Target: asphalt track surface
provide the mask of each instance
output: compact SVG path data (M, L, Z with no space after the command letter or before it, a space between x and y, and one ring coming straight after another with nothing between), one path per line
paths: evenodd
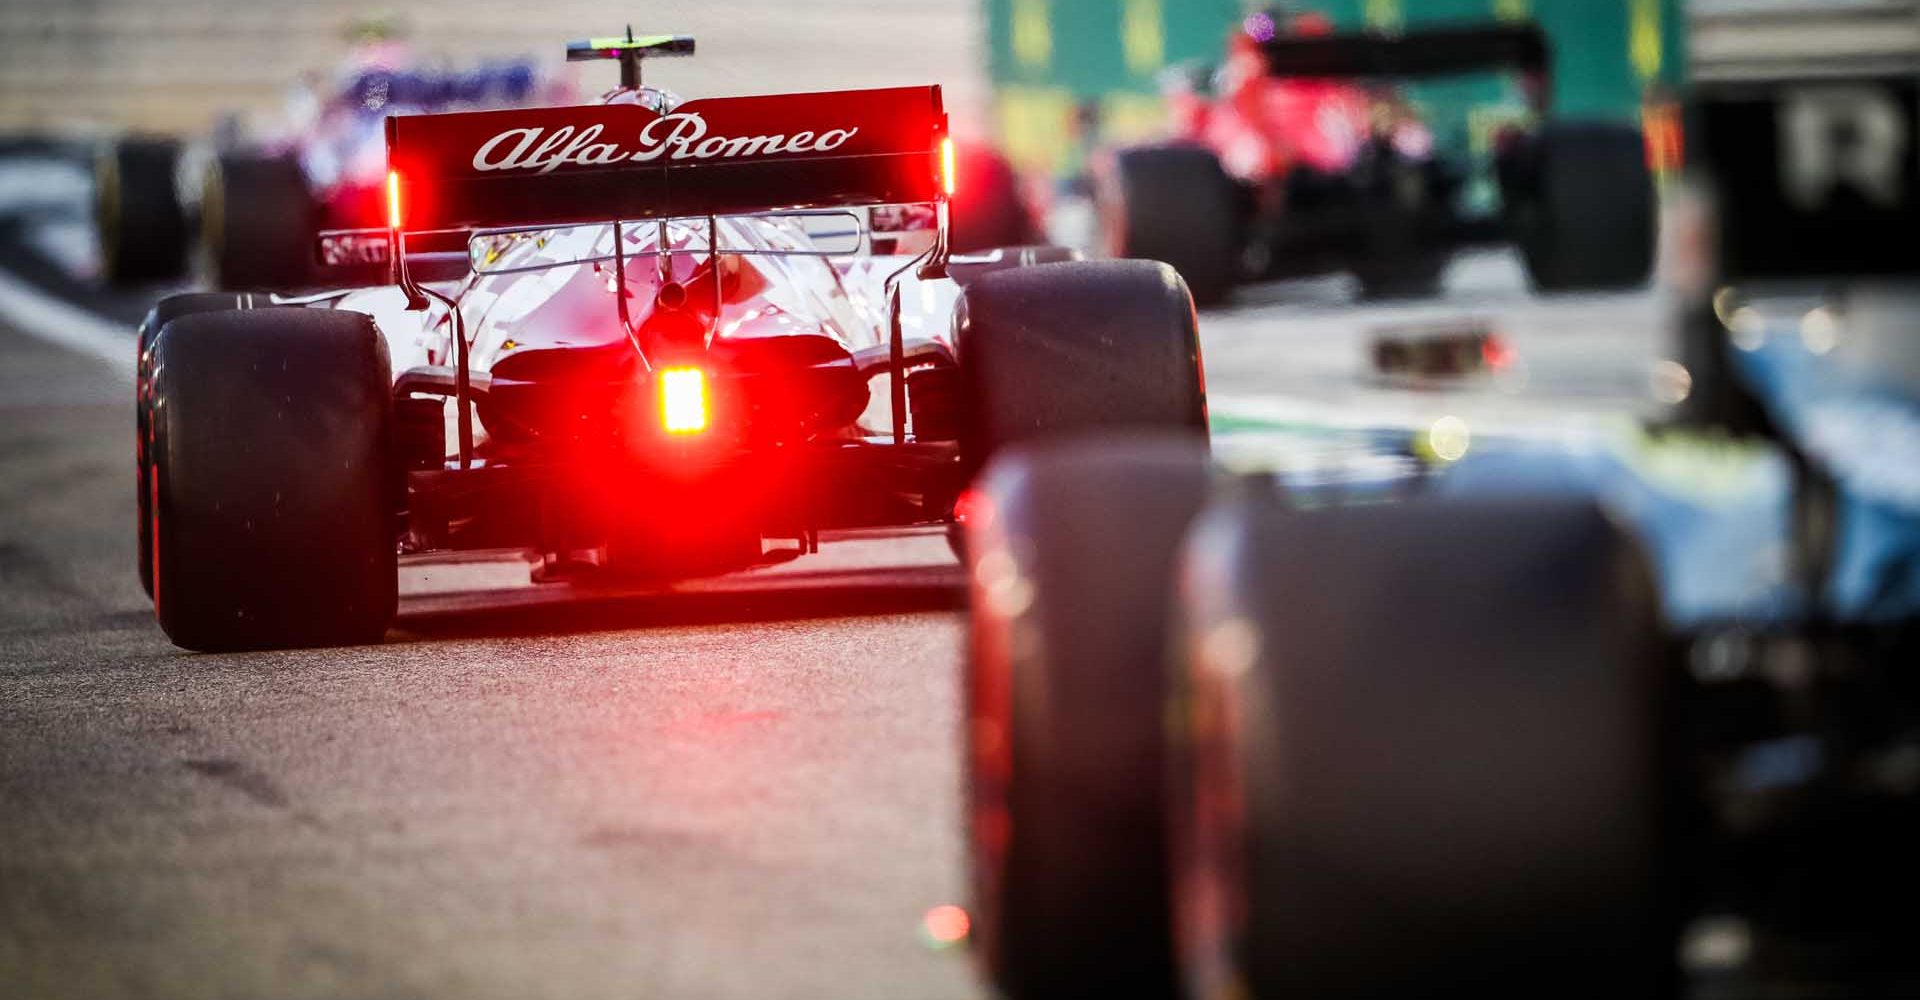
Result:
M818 556L766 571L658 593L571 592L531 586L514 563L407 568L402 621L381 647L200 657L173 649L155 626L134 574L130 390L124 372L0 308L0 997L888 998L978 996L964 954L930 948L921 927L928 908L963 900L957 707L963 577L937 536L839 539ZM1524 297L1510 259L1467 260L1442 301L1356 310L1341 279L1267 286L1202 322L1222 453L1250 462L1314 453L1362 427L1418 429L1437 415L1454 414L1491 431L1601 427L1643 407L1658 308L1644 294L1542 303ZM72 183L0 157L0 279L126 335L146 300L90 291ZM1367 374L1365 343L1383 326L1468 320L1500 329L1528 362L1522 373L1439 388L1385 383Z

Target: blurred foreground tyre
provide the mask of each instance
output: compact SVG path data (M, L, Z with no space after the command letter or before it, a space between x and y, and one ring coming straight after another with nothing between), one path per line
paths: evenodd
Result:
M96 152L94 178L94 220L101 253L102 276L114 285L129 285L180 278L186 272L189 238L186 216L177 194L175 175L180 149L176 140L131 137L111 144Z
M1164 724L1166 697L1165 642L1172 564L1187 525L1205 501L1209 480L1207 452L1190 438L1146 438L1054 442L1012 449L995 460L974 493L976 514L968 523L973 589L967 685L970 842L975 943L989 979L1012 1000L1066 997L1171 997L1175 987L1166 874Z
M206 176L202 204L201 234L208 285L218 289L272 289L297 287L313 282L315 275L314 253L318 230L318 211L298 161L290 157L223 155Z
M245 294L221 293L186 293L166 297L148 311L137 331L136 406L136 453L137 571L144 592L151 598L153 593L151 477L149 473L148 445L150 440L148 414L151 380L150 347L159 330L176 318L195 313L250 308L255 297Z
M1179 276L1166 264L1144 261L1075 261L1010 268L982 274L965 289L956 313L956 342L966 399L962 430L962 457L971 471L978 471L993 453L1013 443L1090 432L1153 431L1184 434L1204 443L1208 427L1200 351L1191 299Z
M176 645L200 651L354 644L379 641L395 613L397 580L394 489L390 454L391 388L387 350L370 317L358 313L276 307L246 311L197 313L176 319L162 327L152 348L150 473L153 477L154 600L159 624Z
M1184 277L1196 303L1205 307L1225 302L1240 278L1242 228L1237 190L1212 151L1200 147L1175 145L1131 148L1116 153L1109 169L1101 172L1097 189L1104 247L1114 257L1156 260L1170 264Z
M963 146L958 150L956 170L958 181L951 203L950 248L957 253L972 253L995 247L1014 246L1036 242L1043 236L1020 189L1019 176L1009 161L989 147Z
M1552 123L1518 143L1502 166L1503 186L1522 258L1535 288L1546 292L1614 289L1638 286L1649 280L1654 261L1657 208L1654 186L1641 133L1634 127L1609 123Z
M1303 510L1261 489L1249 489L1200 516L1183 555L1180 655L1188 664L1181 714L1191 730L1185 788L1176 788L1176 921L1189 996L1252 998L1518 996L1550 983L1556 997L1667 996L1668 937L1654 887L1661 782L1657 779L1661 678L1651 580L1634 547L1585 500L1440 500Z

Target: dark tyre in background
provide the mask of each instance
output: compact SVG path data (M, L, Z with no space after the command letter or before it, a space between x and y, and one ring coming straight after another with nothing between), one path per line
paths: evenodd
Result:
M1096 193L1106 252L1115 257L1163 261L1173 266L1185 280L1196 303L1206 307L1224 302L1241 279L1243 230L1238 189L1210 150L1193 146L1171 145L1130 148L1115 153L1110 167L1099 173Z
M126 138L102 147L95 155L93 216L101 254L102 277L114 285L133 285L181 278L188 267L189 224L177 192L175 173L180 154L179 142L161 138Z
M153 591L151 478L147 450L150 441L148 407L152 371L149 349L159 331L175 318L196 313L252 308L254 296L244 293L186 293L166 297L149 310L137 330L136 407L136 454L137 570L143 590L151 598Z
M397 582L395 477L392 463L390 366L385 344L369 316L353 312L274 307L188 314L163 325L154 341L148 402L153 510L154 601L161 627L178 646L201 651L354 644L379 641L395 613Z
M1014 448L995 459L977 488L982 516L969 522L968 551L974 552L966 724L974 939L988 977L1009 998L1172 996L1176 983L1169 917L1165 793L1166 631L1174 558L1188 523L1205 501L1210 477L1206 450L1192 437L1053 442Z
M296 287L312 283L315 277L314 254L320 216L299 163L293 158L231 154L221 156L206 176L201 209L201 240L207 283L217 289L272 289Z
M1643 285L1650 277L1654 261L1657 208L1654 184L1641 131L1625 124L1591 123L1549 123L1536 134L1520 138L1503 154L1499 169L1512 230L1534 288L1547 292L1617 289Z
M1267 489L1249 489L1211 507L1195 524L1182 561L1178 646L1187 665L1178 714L1192 735L1174 772L1191 783L1176 790L1175 883L1187 995L1255 997L1519 996L1552 981L1554 994L1587 998L1667 995L1671 932L1654 883L1663 823L1659 764L1664 681L1652 580L1635 547L1589 502L1579 499L1414 499L1402 503L1304 509Z

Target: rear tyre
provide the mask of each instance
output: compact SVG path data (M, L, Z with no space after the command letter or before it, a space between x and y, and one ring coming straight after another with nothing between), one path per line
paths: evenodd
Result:
M1173 266L1186 281L1195 302L1205 307L1224 303L1241 277L1242 225L1237 188L1211 151L1193 146L1149 146L1123 150L1115 155L1110 171L1102 172L1098 193L1104 245L1110 256L1163 261Z
M102 276L112 285L130 285L178 279L187 268L188 224L175 187L175 172L179 156L179 144L172 139L123 139L98 151L94 165L94 220L101 253Z
M1209 482L1207 454L1193 439L1023 445L996 459L982 481L967 532L974 570L967 685L970 838L974 940L987 973L1002 995L1018 1000L1064 997L1169 997L1175 990L1167 879L1164 771L1165 636L1174 557L1187 524L1204 502Z
M386 347L370 317L353 312L276 307L248 311L195 313L166 323L153 343L150 423L156 616L169 638L181 647L201 651L356 644L379 641L395 613L397 581L395 480L391 460L391 379Z
M160 329L175 318L196 313L251 308L254 297L248 294L220 293L187 293L165 297L149 311L137 330L136 409L136 495L137 517L137 571L144 592L151 599L153 592L151 477L149 471L148 447L150 443L148 411L152 367L149 350Z
M1649 279L1653 265L1657 209L1652 175L1647 165L1644 141L1638 129L1611 123L1566 123L1549 125L1506 152L1500 172L1518 246L1534 287L1543 292L1614 289L1642 285Z
M1159 431L1206 441L1206 406L1199 345L1191 300L1178 274L1169 265L1146 261L1078 261L1012 268L982 275L965 290L956 312L956 342L967 402L961 440L963 461L976 472L995 451L1013 443L1087 432Z
M299 163L292 157L222 156L207 175L202 204L202 240L209 285L221 289L258 289L298 287L314 281L313 253L319 225L318 211Z
M1176 790L1176 919L1189 995L1213 996L1229 985L1250 998L1519 995L1551 980L1557 992L1580 997L1664 996L1665 937L1654 881L1659 829L1660 666L1651 578L1631 544L1588 502L1571 500L1442 500L1304 510L1252 489L1253 496L1217 505L1197 521L1182 559L1179 654L1188 664L1180 716L1192 735L1187 787Z

